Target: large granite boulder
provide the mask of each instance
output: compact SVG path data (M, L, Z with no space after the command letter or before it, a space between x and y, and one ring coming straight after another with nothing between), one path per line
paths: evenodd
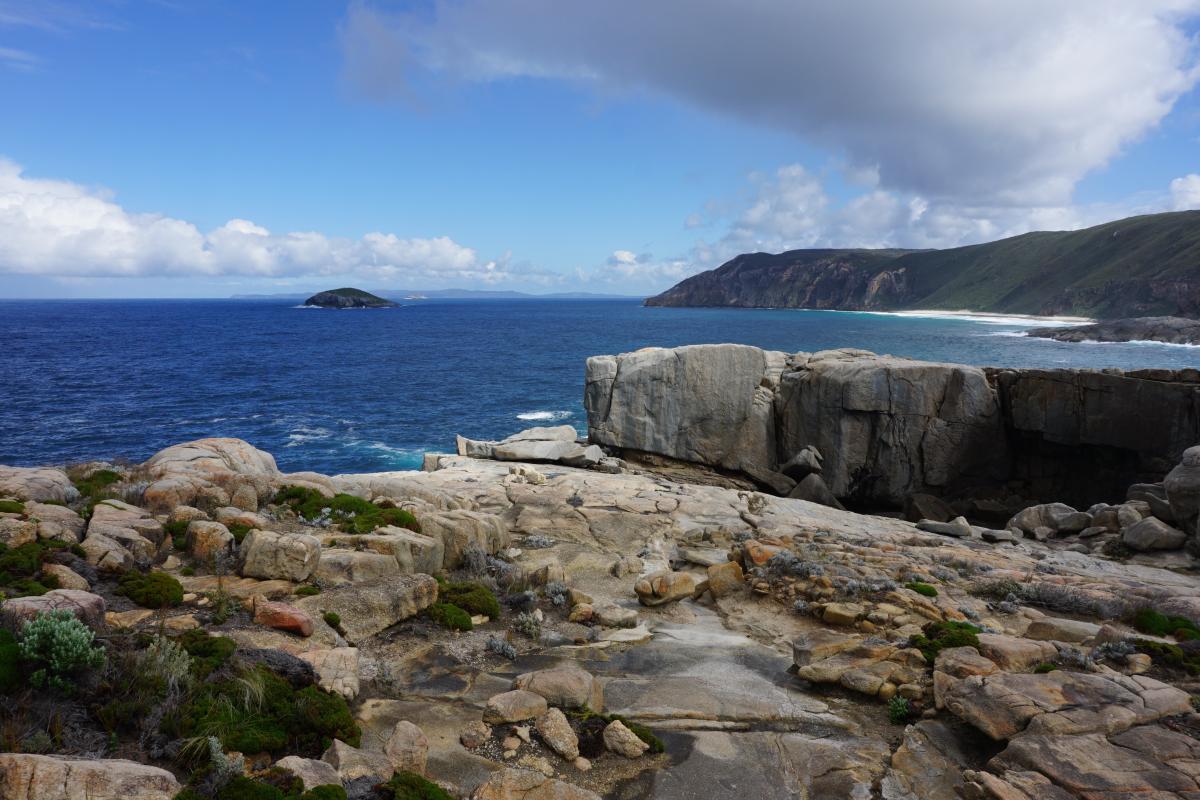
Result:
M79 498L79 494L63 470L39 467L28 468L5 466L0 465L0 498L14 498L27 501L67 503Z
M87 537L102 536L114 541L130 553L138 564L147 565L154 561L164 543L164 527L145 510L118 500L105 500L95 506L87 528Z
M476 547L491 555L508 546L509 536L507 527L499 516L486 512L462 510L451 510L421 514L420 518L422 534L439 539L443 545L443 559L441 567L449 570L457 568L462 562L464 552L469 548Z
M601 800L600 795L578 786L546 776L539 772L526 769L505 768L492 774L490 778L476 789L472 796L472 800Z
M174 776L164 769L121 759L93 760L28 754L2 753L0 757L0 796L6 800L171 800L182 788Z
M402 575L336 587L325 591L318 595L303 598L294 604L315 619L327 612L339 614L344 637L352 644L356 644L396 623L413 616L434 603L437 598L437 584L433 577L426 575Z
M146 505L157 511L169 511L182 504L207 508L232 505L251 511L256 510L259 503L269 497L274 483L281 475L272 456L242 440L233 438L208 438L168 447L151 457L143 466L152 481L143 494Z
M105 626L106 602L102 596L83 590L62 588L52 590L40 596L26 596L9 599L0 606L0 626L18 632L25 622L33 619L43 613L60 610L68 611L91 628L99 630Z
M783 372L775 403L779 452L794 453L813 445L824 455L821 477L839 499L854 495L864 500L900 506L912 493L932 491L939 493L977 475L998 478L1004 475L1006 451L1000 403L981 369L959 365L922 362L850 350L793 356L790 368Z
M1177 521L1190 527L1195 533L1195 519L1200 513L1200 445L1185 450L1180 463L1170 471L1164 481L1164 488L1171 512Z
M598 444L656 453L688 461L750 473L776 470L778 464L772 403L786 355L743 345L722 344L688 346L672 349L650 348L616 356L596 356L587 360L585 399L590 439Z
M241 563L240 570L243 577L266 579L280 579L300 582L310 577L318 565L322 546L316 537L306 534L283 534L269 531L253 530L247 534L240 547L239 555Z

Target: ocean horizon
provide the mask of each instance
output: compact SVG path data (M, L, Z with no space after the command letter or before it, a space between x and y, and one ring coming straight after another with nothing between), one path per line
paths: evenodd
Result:
M418 469L423 453L452 451L456 434L482 439L500 438L532 425L569 424L587 434L582 401L585 358L652 347L731 342L790 352L850 347L916 359L998 367L1120 369L1195 367L1200 359L1194 347L1146 343L1065 343L1026 337L1023 332L1044 320L935 311L891 313L784 309L646 308L637 300L517 299L423 300L392 309L311 312L287 300L0 300L0 329L10 379L0 389L0 463L26 465L126 458L140 460L171 444L207 436L237 436L275 455L282 469L336 473Z

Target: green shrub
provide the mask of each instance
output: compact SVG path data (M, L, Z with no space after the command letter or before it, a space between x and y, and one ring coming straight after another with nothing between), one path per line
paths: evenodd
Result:
M110 487L121 480L122 476L114 470L97 470L87 477L72 482L79 492L83 503L82 514L85 518L90 516L95 505L103 500L116 498L117 494Z
M231 522L226 527L233 536L237 544L240 544L252 528L251 526L243 523Z
M329 784L314 787L300 796L299 800L347 800L347 793L341 785Z
M932 585L925 583L913 581L905 584L904 587L905 588L927 597L934 597L938 596L938 590Z
M97 647L93 648L94 632L67 610L57 610L42 613L23 624L18 647L20 657L37 667L29 676L30 683L39 688L46 686L64 692L73 691L75 677L84 670L101 666L104 662L104 649Z
M443 602L451 604L464 610L473 615L484 615L494 620L500 617L500 606L495 594L487 587L479 583L473 582L457 582L445 584L439 587L438 599Z
M1167 669L1183 671L1191 675L1200 675L1200 654L1187 653L1177 645L1148 640L1138 639L1134 643L1139 652L1149 655L1156 666Z
M165 534L171 538L174 548L181 551L186 549L186 533L189 525L189 521L183 520L164 523L163 527Z
M136 604L146 608L157 609L175 606L182 602L183 588L179 581L172 576L162 572L152 572L144 574L134 571L128 571L119 578L116 593L127 597Z
M194 789L189 787L185 787L173 797L173 800L210 800L205 796Z
M10 500L0 500L0 513L7 513L24 514L24 503L20 501Z
M321 589L314 585L304 585L295 590L294 594L299 597L304 597L317 595L321 593Z
M21 685L22 677L22 672L20 668L20 650L15 636L8 630L0 629L0 693L6 694L16 689Z
M406 771L399 771L386 783L381 787L386 791L391 791L393 800L454 800L451 796L438 786L420 775Z
M929 664L933 664L938 653L944 649L965 646L979 647L978 635L980 628L965 622L948 621L934 623L925 626L923 634L912 637L909 646L920 650Z
M287 800L286 795L275 786L249 778L243 775L232 777L216 794L214 800Z
M341 621L340 615L330 611L323 614L323 619L328 626L336 630L340 629Z
M195 569L189 565L184 565L180 570L180 575L189 577L195 575Z
M57 581L52 579L52 576L46 576L40 581L29 579L21 579L13 582L6 588L6 594L11 597L40 596L45 594L53 588L57 588ZM50 586L46 584L53 582L56 586Z
M96 694L107 701L94 709L95 716L108 732L124 730L136 731L170 692L185 688L191 684L190 658L182 646L176 642L162 637L153 637L147 642L139 637L140 648L110 653L108 668Z
M426 614L432 621L451 630L469 631L474 627L469 614L464 610L450 603L438 602L428 607Z
M65 543L52 540L43 540L27 543L11 549L0 543L0 588L6 587L11 590L5 593L13 596L35 594L42 594L46 590L57 587L57 582L49 576L41 576L42 563L53 553L68 547ZM35 585L23 586L19 583L23 580L34 580L44 588L41 592Z
M313 686L295 691L288 682L262 666L244 670L237 677L206 684L197 689L180 709L176 719L163 727L185 737L216 737L224 749L247 753L268 752L275 755L287 752L316 757L337 738L357 747L361 740L361 732L355 723L344 698Z
M593 711L585 706L577 710L565 712L567 716L580 722L582 732L581 743L584 737L598 740L593 745L598 745L598 749L593 754L592 758L604 750L604 746L599 738L605 725L614 721L619 721L644 743L648 745L648 752L655 754L663 753L665 749L664 743L647 727L617 714L606 714Z
M894 724L906 724L911 716L912 711L910 703L908 699L899 695L895 695L888 701L888 710L889 720Z
M1172 635L1179 640L1187 640L1200 639L1200 629L1188 618L1177 616L1168 616L1150 608L1144 608L1137 611L1134 616L1133 624L1136 629L1143 633L1160 636Z
M316 490L297 486L286 486L279 490L274 499L274 503L288 506L304 520L313 520L320 517L326 509L339 530L355 533L367 533L381 526L393 525L419 532L420 526L412 514L402 509L377 505L349 494L339 494L327 499Z
M1036 666L1033 671L1036 674L1043 674L1058 670L1058 666L1052 663L1044 662Z
M177 640L191 658L191 673L198 679L203 679L226 662L236 650L236 641L227 637L209 635L199 627L186 632Z

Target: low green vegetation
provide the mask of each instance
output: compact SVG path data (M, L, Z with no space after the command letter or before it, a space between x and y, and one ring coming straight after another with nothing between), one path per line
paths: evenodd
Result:
M1186 651L1178 645L1142 639L1137 639L1134 643L1137 650L1142 653L1150 656L1154 665L1163 669L1183 672L1192 675L1200 675L1200 653Z
M124 642L124 646L111 648L108 667L96 693L105 701L93 709L96 718L108 732L137 732L143 723L170 694L189 687L193 679L190 656L178 642L165 638L139 635Z
M195 678L202 680L225 663L233 654L236 649L236 642L228 637L208 635L203 629L195 628L184 633L177 641L191 658L190 671Z
M186 520L178 520L164 523L163 525L164 533L171 538L174 549L180 551L185 550L187 545L186 540L186 535L188 527L190 523Z
M232 522L226 526L232 535L236 543L240 545L245 537L253 527L244 523Z
M1036 674L1043 674L1058 670L1058 666L1052 663L1044 662L1036 666L1033 671Z
M7 694L17 689L21 685L23 674L20 668L20 650L15 636L8 630L0 629L0 693Z
M74 485L81 495L82 508L81 513L85 518L90 516L95 505L104 500L118 498L117 493L110 488L122 480L121 474L113 470L101 469L93 472L86 477L73 480Z
M341 625L341 619L339 614L331 611L328 611L323 613L323 619L327 625L335 630L339 630Z
M11 549L0 543L0 598L41 595L52 589L58 588L58 581L53 576L42 572L42 566L55 552L69 547L64 543L51 540L38 540Z
M920 650L929 664L933 664L939 652L944 649L965 646L979 647L978 633L981 629L969 623L955 621L934 622L925 626L922 634L912 637L909 646Z
M619 715L596 712L585 706L577 710L565 712L568 717L577 724L581 745L581 751L587 758L593 758L604 752L602 737L603 730L610 722L619 721L643 742L648 745L648 753L657 754L664 752L666 746L648 727ZM585 739L588 744L586 748L590 754L583 752Z
M415 517L408 511L386 504L377 505L349 494L338 494L329 499L314 489L297 486L286 486L279 490L273 500L276 504L289 506L303 520L315 520L327 514L339 530L349 533L368 533L382 526L396 526L419 532L421 528Z
M474 629L470 614L463 609L450 603L438 602L428 607L425 612L429 619L438 624L451 630L468 631Z
M1133 619L1133 625L1139 632L1159 636L1172 636L1181 641L1200 639L1200 629L1189 619L1179 616L1169 616L1152 609L1144 608L1136 612Z
M891 697L888 703L888 710L889 720L894 724L906 724L910 718L912 713L912 709L908 699L899 695Z
M262 666L240 669L235 676L205 684L195 690L177 712L164 720L164 733L186 737L216 737L225 750L252 753L268 752L273 755L292 754L315 757L330 745L335 738L357 747L360 743L361 733L343 697L310 685L297 691L284 679Z
M456 582L439 585L438 600L456 606L472 615L484 615L493 620L500 618L500 605L495 595L488 587L476 582Z
M321 593L321 589L314 585L305 585L297 588L294 593L297 597L304 597L317 595Z
M406 771L400 771L395 773L391 780L382 785L383 790L391 792L392 800L454 800L451 796L440 787L423 777L414 773Z
M158 609L176 606L183 601L183 587L175 577L162 572L150 572L145 574L132 570L123 574L119 579L116 594L125 596L138 605L145 608Z
M904 584L904 588L908 589L926 597L934 597L938 596L938 590L933 586L929 584L921 582L914 581Z
M24 514L24 503L20 501L10 500L0 500L0 513L5 513Z
M29 683L38 688L48 687L66 694L74 691L76 679L84 672L104 665L105 655L103 648L93 646L95 633L68 610L56 610L42 613L24 624L19 635L18 650L20 658L33 669L29 674Z

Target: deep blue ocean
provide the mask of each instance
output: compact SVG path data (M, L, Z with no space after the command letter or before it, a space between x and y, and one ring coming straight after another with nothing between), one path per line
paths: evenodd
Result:
M281 469L331 473L416 468L425 450L452 451L456 432L474 438L499 438L531 425L569 423L586 431L582 405L584 362L588 355L626 352L648 346L735 342L792 352L849 346L914 358L994 366L1124 368L1200 366L1200 348L1152 344L1067 344L1021 336L1026 324L820 311L643 308L638 301L602 300L416 301L397 309L344 311L296 308L290 302L225 300L147 301L0 301L0 463L24 465L119 458L141 461L166 445L206 436L238 436L275 455Z

